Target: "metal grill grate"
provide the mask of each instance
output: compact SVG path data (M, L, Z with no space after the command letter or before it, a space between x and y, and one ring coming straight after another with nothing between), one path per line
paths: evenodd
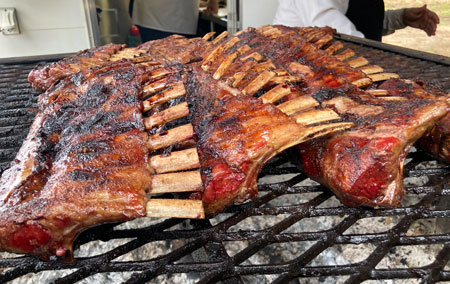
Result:
M142 219L120 224L102 225L83 232L77 239L76 263L69 264L56 261L44 262L35 257L0 254L0 283L13 280L18 283L72 283L78 281L85 283L148 283L172 282L225 283L338 283L359 283L370 279L379 284L381 280L396 279L401 283L427 283L450 280L450 168L432 160L420 152L413 152L408 157L404 172L407 193L401 207L391 209L349 208L343 205L325 188L307 179L293 164L289 154L280 155L264 168L260 176L260 194L258 199L230 209L210 220ZM0 158L1 173L14 157L32 122L38 94L31 90L25 78L34 64L0 65L0 146L2 150ZM352 44L357 52L378 54L426 67L427 63L450 73L446 66L363 46ZM445 89L450 89L450 82L443 80Z
M3 172L14 158L20 146L22 141L25 137L36 113L37 107L36 101L39 93L33 90L28 83L27 78L29 72L36 64L13 64L11 65L1 65L0 72L0 147L1 151L0 156L0 172Z

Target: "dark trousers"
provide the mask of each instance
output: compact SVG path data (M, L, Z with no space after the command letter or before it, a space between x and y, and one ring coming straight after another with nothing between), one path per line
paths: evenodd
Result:
M363 1L359 0L350 0L348 10L346 15L349 19L356 27L359 31L363 33L366 38L378 41L381 41L382 37L384 15L385 13L383 0L367 0Z
M161 39L169 36L175 34L175 33L170 32L166 32L153 29L147 28L137 25L136 25L138 28L143 42L146 42L152 40ZM181 34L179 34L188 38L196 37L194 36L196 35Z

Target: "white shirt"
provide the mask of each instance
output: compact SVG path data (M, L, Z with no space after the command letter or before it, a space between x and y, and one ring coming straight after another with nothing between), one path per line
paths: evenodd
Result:
M345 15L348 9L349 0L279 0L279 5L272 24L279 24L289 26L296 26L300 27L311 26L319 26L317 27L329 26L336 29L340 33L361 37L365 36L357 30L355 26ZM402 21L403 9L386 11L383 26L383 36L392 33L397 29L404 28L405 26Z
M187 34L196 34L198 21L200 0L135 0L133 8L133 23L140 26L167 32Z

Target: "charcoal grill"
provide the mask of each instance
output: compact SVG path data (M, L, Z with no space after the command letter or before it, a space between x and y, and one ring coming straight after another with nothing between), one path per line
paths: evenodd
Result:
M207 220L159 219L145 219L119 224L106 224L85 231L77 239L76 263L63 263L55 260L45 262L36 257L0 253L0 283L13 280L18 283L71 283L79 281L83 283L158 283L162 282L235 283L362 283L377 283L391 279L400 283L429 283L450 281L450 169L418 151L413 151L408 157L404 172L407 195L402 205L394 209L350 208L341 204L329 190L311 181L294 166L287 153L272 160L262 171L259 181L260 194L258 199L230 208L224 213ZM14 157L27 133L34 116L38 93L30 88L25 77L37 62L43 64L59 59L58 57L19 59L0 62L0 172L4 171ZM388 71L398 73L404 78L419 77L440 85L443 90L450 91L450 59L350 37L339 36L346 45Z

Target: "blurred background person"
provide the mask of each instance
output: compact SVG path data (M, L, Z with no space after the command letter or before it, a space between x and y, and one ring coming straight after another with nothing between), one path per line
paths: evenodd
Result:
M179 34L188 37L194 37L197 32L198 19L199 15L200 0L135 0L132 4L132 21L138 28L143 41L146 41L164 38L173 34ZM205 13L217 13L218 9L218 0L210 0L205 3L207 7Z
M428 36L435 35L436 29L439 22L439 18L436 13L428 9L426 5L416 8L407 8L384 11L384 0L317 0L313 1L307 0L279 0L279 5L273 23L289 26L329 26L334 28L340 33L381 41L382 36L390 34L396 30L404 28L408 26L415 28L421 29L426 32Z

